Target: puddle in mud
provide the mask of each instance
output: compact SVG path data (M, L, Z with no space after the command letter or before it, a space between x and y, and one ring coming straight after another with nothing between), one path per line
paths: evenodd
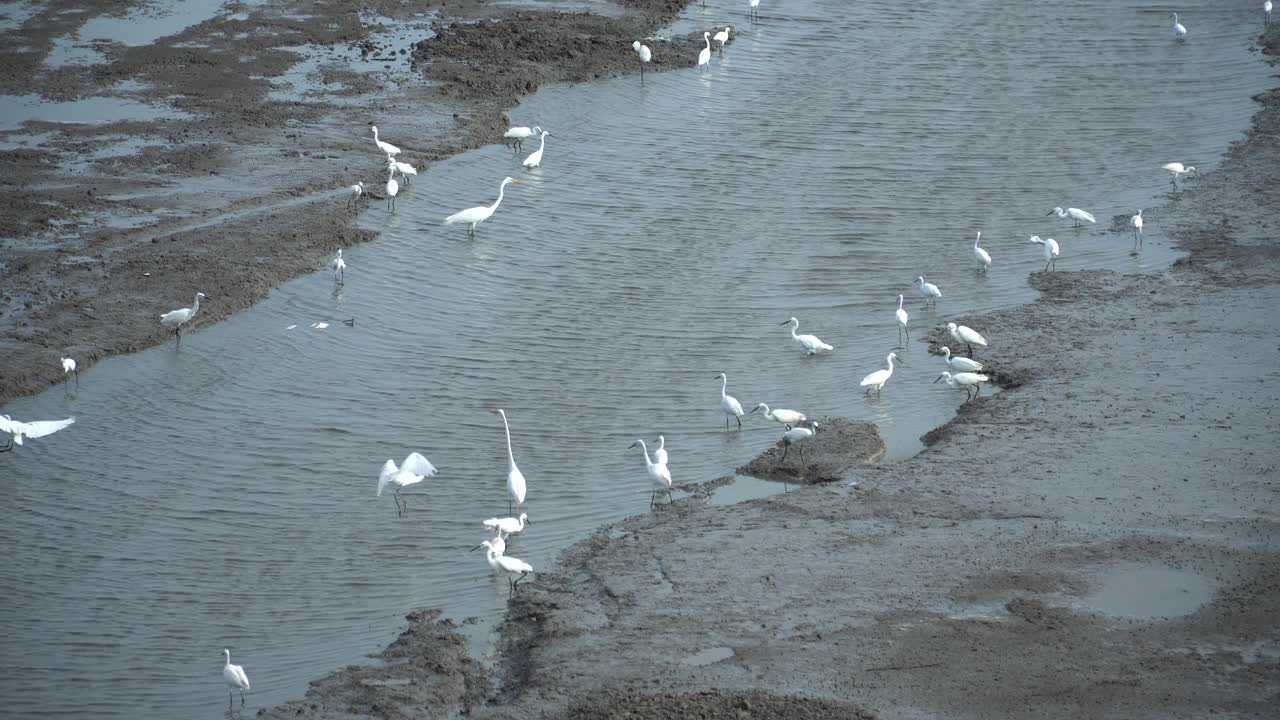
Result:
M43 5L35 2L6 2L0 4L0 32L12 30L18 28L43 9Z
M95 17L86 22L77 33L78 37L85 41L100 39L132 46L148 45L163 37L174 35L218 15L225 4L224 0L173 0L158 6L148 5L133 10L121 17Z
M1116 616L1134 618L1152 618L1173 617L1191 613L1212 598L1215 586L1209 579L1194 573L1176 570L1162 565L1147 565L1130 563L1115 567L1102 574L1100 588L1084 600L1092 609Z
M699 666L705 666L733 657L735 653L731 648L725 647L713 647L688 656L682 659L681 662L688 665Z
M39 95L10 96L0 96L0 130L16 129L29 121L38 121L74 124L90 124L130 120L181 119L191 118L189 114L174 109L117 97L93 97L70 101L43 101Z
M735 481L715 489L709 502L713 506L723 506L736 504L748 500L771 496L786 491L782 483L767 481L747 476L735 475Z
M59 133L53 132L47 132L45 133L24 133L26 134L13 133L5 134L3 138L0 138L0 150L11 150L23 148L33 149L42 146Z

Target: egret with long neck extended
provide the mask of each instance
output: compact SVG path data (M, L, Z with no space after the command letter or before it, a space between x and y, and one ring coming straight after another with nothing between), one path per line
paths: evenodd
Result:
M980 270L988 270L992 262L991 257L987 251L979 247L981 235L981 231L977 231L977 235L972 249L974 258Z
M895 313L899 333L898 346L903 347L903 335L905 334L907 342L909 337L908 323L909 319L907 311L903 308L904 296L900 294L898 297L898 307Z
M173 327L175 331L176 342L180 347L180 341L181 337L180 330L181 326L191 320L196 314L200 307L200 299L207 297L201 292L196 292L193 306L188 308L182 308L160 315L161 324L167 327Z
M652 482L651 501L650 508L654 505L656 494L660 490L667 490L670 503L672 500L671 495L672 479L667 466L663 463L653 462L648 454L647 447L642 439L638 439L628 447L634 448L637 444L641 446L643 451L647 472Z
M444 224L464 223L469 225L468 233L470 237L474 237L476 225L492 216L503 200L505 185L509 183L520 184L518 180L507 176L500 184L498 197L491 206L478 206L466 209L448 217L444 220Z
M741 427L741 417L744 413L742 406L737 399L726 394L727 383L727 378L726 374L722 373L715 377L722 380L722 386L720 406L726 417L726 429L728 429L728 417L734 417L737 422L739 427Z
M821 351L830 351L834 347L820 340L817 336L809 334L797 334L799 323L798 318L792 317L779 325L791 325L790 331L792 339L809 355L815 354Z
M514 461L512 446L508 422L504 410L498 408L497 413L501 415L504 424L509 460L509 467L507 483L507 487L511 500L514 500L514 507L519 508L524 502L526 495L526 480ZM511 503L509 500L509 511L513 512Z
M881 390L891 377L893 373L894 365L894 361L899 359L896 353L891 353L886 356L887 368L873 372L864 377L859 384L867 388L863 395L868 395L874 388L878 398Z

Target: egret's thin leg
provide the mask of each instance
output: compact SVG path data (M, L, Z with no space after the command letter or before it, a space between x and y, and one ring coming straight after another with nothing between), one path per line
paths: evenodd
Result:
M741 427L741 422L740 417L739 417L735 415L735 419L739 428Z
M803 467L805 466L805 462L803 456L803 445L801 445L798 449L800 457L801 466Z
M785 462L785 459L789 450L789 445L784 445L784 454L780 462Z

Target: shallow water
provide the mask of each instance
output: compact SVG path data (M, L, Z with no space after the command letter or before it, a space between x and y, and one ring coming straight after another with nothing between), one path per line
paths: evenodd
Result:
M395 214L376 204L362 222L384 232L377 242L348 250L347 286L336 292L327 271L286 284L260 305L169 345L96 365L73 397L58 388L3 409L22 419L78 416L76 426L1 456L0 583L8 611L0 616L0 685L7 711L23 717L215 717L223 713L222 648L229 647L254 681L250 710L302 695L309 681L393 640L408 609L429 605L487 621L467 627L483 653L507 588L469 548L481 540L480 519L506 512L504 441L497 406L511 418L516 460L529 480L530 529L509 543L509 553L546 568L559 550L601 524L647 510L649 489L636 439L665 435L676 482L711 480L731 471L777 438L778 427L755 415L726 433L714 375L727 371L730 392L743 401L876 421L896 458L916 452L919 435L947 419L963 396L931 383L942 365L913 340L882 398L863 399L857 383L896 346L895 296L906 293L915 336L951 316L1029 301L1026 274L1042 265L1027 235L1055 236L1064 246L1059 270L1163 268L1173 257L1156 221L1149 222L1144 255L1129 256L1130 237L1103 232L1113 216L1160 202L1169 185L1158 165L1175 159L1207 169L1243 129L1269 73L1247 50L1258 21L1252 3L1185 16L1193 41L1173 43L1164 11L1141 3L1034 4L1010 14L987 2L940 4L793 0L751 29L741 13L692 8L681 28L732 22L742 31L706 74L691 70L545 90L511 113L513 121L552 129L542 169L527 171L500 145L442 161L402 193ZM415 449L427 455L442 472L414 490L404 519L374 491L379 464ZM506 173L521 179L474 241L440 219L464 207L490 202ZM780 323L792 315L837 349L830 357L800 357ZM1085 207L1100 217L1098 226L1078 233L1044 214L1055 205ZM909 284L921 272L945 292L936 311L924 311ZM996 264L986 275L975 274L969 249L978 228ZM388 141L412 149L389 116L376 118ZM996 344L999 327L978 327Z

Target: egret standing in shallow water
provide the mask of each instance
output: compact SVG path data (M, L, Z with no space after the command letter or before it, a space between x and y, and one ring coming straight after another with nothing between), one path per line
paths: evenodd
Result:
M395 199L399 190L399 185L398 183L390 173L385 187L388 201L388 208L390 212L394 210Z
M637 440L628 447L633 449L637 444L641 446L643 451L647 472L652 482L651 501L650 507L653 507L657 491L666 489L670 503L672 500L671 495L672 479L669 471L665 464L651 461L646 445L642 439Z
M727 382L727 377L725 373L721 373L715 377L722 380L722 388L720 405L722 410L726 416L726 430L728 427L728 418L733 417L738 421L738 427L742 427L740 418L744 413L742 406L737 399L726 394Z
M718 44L718 49L722 56L723 54L723 47L728 40L730 35L731 27L725 27L723 30L716 33L713 38Z
M945 361L950 369L960 372L974 372L982 370L983 364L974 360L960 356L952 357L951 352L948 347L945 346L939 349Z
M903 307L904 297L900 294L898 297L898 307L895 313L897 325L899 330L898 347L903 347L903 336L905 332L907 342L909 340L908 319L908 313Z
M527 513L522 512L519 517L491 518L483 522L484 527L494 530L502 539L521 532L527 525L531 525Z
M508 422L504 410L499 409L495 412L501 415L504 424L509 460L509 468L507 486L510 497L509 504L509 512L512 512L511 500L514 500L514 507L519 508L524 502L526 495L526 481L523 475L516 465L514 459Z
M939 288L934 284L926 282L923 276L919 276L913 284L919 283L920 287L920 294L925 300L926 306L932 302L936 307L936 299L942 296Z
M1140 248L1142 243L1143 220L1142 215L1143 210L1141 208L1136 214L1130 218L1130 224L1134 231L1134 235L1135 249Z
M652 60L652 54L650 48L637 40L633 42L632 47L639 57L641 73L642 85L644 81L645 66Z
M980 391L981 383L990 380L986 375L968 372L952 373L946 370L934 381L934 385L940 380L945 380L946 384L953 389L964 389L966 393L966 401L976 398ZM970 396L970 387L974 389L973 394Z
M540 145L538 149L527 157L523 162L523 167L531 169L540 166L541 161L545 147L545 139L550 133L545 130L541 132L540 141Z
M408 455L398 468L391 458L385 462L380 473L376 494L379 498L385 487L389 484L395 484L394 495L399 517L407 510L407 501L401 494L401 489L420 482L426 477L435 475L437 470L426 458L417 452L413 452Z
M201 292L196 292L193 306L188 308L182 308L160 315L160 322L166 327L173 327L175 331L175 335L177 339L177 345L180 345L180 327L194 317L198 311L200 306L200 299L207 297Z
M75 417L59 420L23 422L13 420L9 415L0 415L0 433L6 433L11 436L5 447L0 448L0 452L12 451L15 445L24 445L24 438L38 438L54 433L75 423Z
M520 184L518 180L506 176L500 185L498 197L491 206L478 206L466 209L448 217L444 220L444 224L464 223L469 225L468 233L470 237L474 237L476 225L492 216L504 198L504 186L509 183Z
M1182 175L1197 171L1194 166L1190 166L1184 167L1183 163L1175 162L1162 165L1161 168L1171 175L1171 182L1176 190L1176 181Z
M491 568L495 571L501 571L507 578L509 582L509 591L512 596L517 589L519 581L533 571L532 565L519 559L499 554L492 541L484 541L480 546L487 548L486 559Z
M668 453L665 449L665 437L660 435L659 438L659 445L653 455L656 463L666 466L669 458Z
M393 173L399 173L401 177L405 182L405 186L410 185L409 176L417 176L417 170L410 164L402 162L396 161L392 156L388 156L388 170Z
M710 32L704 32L704 39L706 42L706 47L700 51L697 64L699 68L704 68L709 69L710 58L711 54L710 43Z
M363 195L365 186L363 182L361 181L348 187L350 193L347 205L350 210L358 209L360 197Z
M792 317L779 325L791 325L791 335L793 339L807 354L812 355L822 351L830 351L834 347L823 342L819 338L814 335L808 334L797 335L797 331L799 324L798 318Z
M749 4L751 15L752 20L754 21L758 19L758 7L761 0L749 0Z
M1043 245L1044 251L1043 255L1046 260L1045 271L1049 271L1051 268L1056 269L1056 259L1059 255L1059 244L1052 238L1043 241L1039 236L1033 236L1030 238L1030 242Z
M514 152L519 152L522 148L522 143L524 139L537 135L541 132L541 128L537 126L531 129L525 126L510 127L504 134L504 138L515 141L511 144Z
M1059 206L1054 208L1046 214L1051 215L1057 214L1061 218L1069 218L1073 220L1073 227L1081 227L1082 221L1090 223L1096 223L1095 217L1089 212L1076 208L1068 208L1065 210Z
M805 415L794 410L784 409L771 410L767 404L763 403L758 403L756 407L750 412L753 413L763 408L765 417L786 426L796 426L806 422L807 418Z
M371 126L371 130L374 136L375 142L381 151L390 156L398 155L402 152L398 147L380 140L378 134L378 128L375 126Z
M873 388L879 397L882 387L885 385L892 375L894 367L893 362L899 359L896 353L891 353L885 358L888 365L887 369L879 370L872 373L863 378L859 385L867 388L864 394L868 395Z
M1264 26L1269 24L1270 15L1273 8L1272 0L1266 0L1263 5L1264 15Z
M233 699L234 691L239 690L242 700L242 707L245 703L244 691L250 689L250 683L242 666L238 665L234 665L230 663L229 649L224 649L225 662L224 667L222 672L223 678L229 689L229 708L233 705Z
M784 446L784 453L780 462L784 462L790 447L796 445L800 456L800 461L802 468L805 464L803 453L803 445L813 439L816 435L818 423L814 422L810 427L800 427L787 430L783 435L782 441ZM784 490L787 489L784 475Z
M64 372L64 385L66 384L68 374L74 374L76 382L76 386L78 389L78 371L76 361L72 358L61 358L61 365Z
M1175 39L1184 41L1187 35L1187 30L1184 25L1179 22L1178 13L1174 12L1173 17L1174 21L1172 30Z
M977 332L966 326L958 325L954 322L947 325L947 329L952 338L958 343L964 343L968 351L968 355L971 357L973 353L972 346L977 345L986 348L988 345L984 338Z
M989 254L986 250L979 247L979 243L981 235L981 231L977 231L977 235L973 247L973 255L980 269L984 271L990 268L992 260Z
M344 284L345 280L345 270L346 264L343 258L343 250L339 248L336 256L332 263L334 270L335 283Z

